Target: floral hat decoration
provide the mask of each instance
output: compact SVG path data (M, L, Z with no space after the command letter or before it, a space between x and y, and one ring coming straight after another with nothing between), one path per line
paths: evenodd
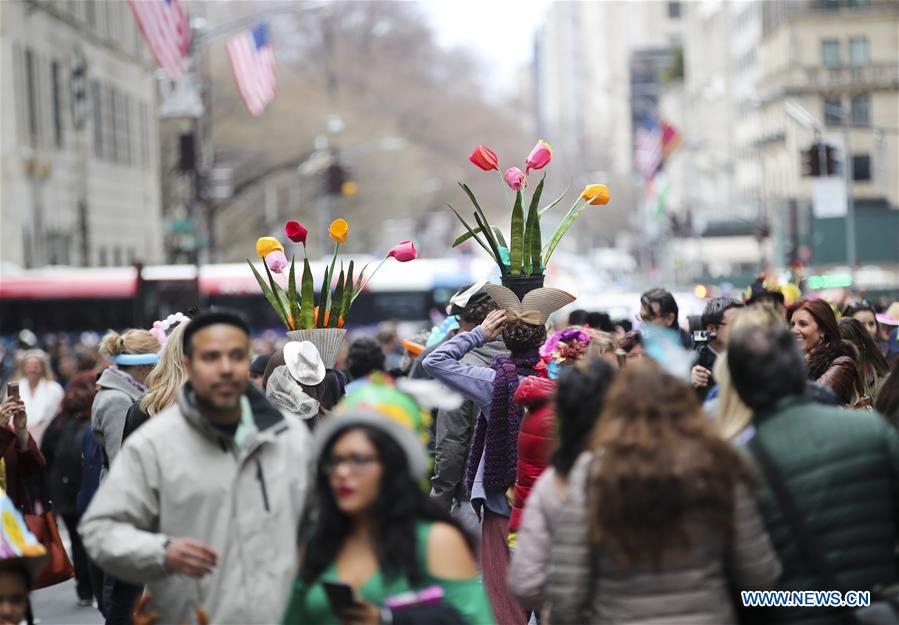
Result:
M574 327L568 327L553 333L541 347L539 353L541 360L535 367L540 375L553 380L557 379L562 367L575 363L583 357L592 339L591 335L582 328Z
M332 259L324 274L318 302L315 301L315 291L312 272L307 255L307 243L308 230L297 221L288 221L285 227L285 235L292 243L303 245L303 271L299 285L296 280L295 255L290 261L286 288L276 281L273 274L282 274L289 265L284 247L276 237L262 237L257 240L256 248L257 254L264 262L267 280L259 273L248 258L247 261L266 298L288 330L304 330L328 328L342 328L354 302L387 259L393 258L399 262L407 262L417 258L417 251L412 241L403 241L392 248L366 280L365 274L368 264L355 276L354 261L350 261L345 271L342 261L337 274L336 262L339 247L347 241L349 230L349 223L343 219L336 219L329 226L329 236L335 243Z
M486 215L472 191L464 182L459 184L474 206L474 224L468 223L454 207L449 206L467 231L453 241L453 248L471 238L486 251L498 266L502 277L522 277L542 275L557 245L574 222L588 205L605 205L611 200L608 186L601 184L588 184L563 218L547 243L543 245L540 224L542 216L563 199L568 189L545 207L540 207L545 175L533 190L525 214L525 191L529 188L528 177L532 170L544 169L551 162L552 149L548 143L540 139L526 158L524 171L517 167L507 168L500 176L502 182L516 193L511 205L511 224L508 239L503 234L499 228L489 223ZM502 172L496 152L486 146L478 145L468 159L481 170Z
M7 565L23 565L33 579L38 574L49 558L45 548L28 528L22 515L4 491L0 488L0 566Z

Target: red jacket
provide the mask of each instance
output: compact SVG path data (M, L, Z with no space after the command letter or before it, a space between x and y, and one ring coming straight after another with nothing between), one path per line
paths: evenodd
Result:
M5 461L6 482L7 494L18 509L28 514L33 514L33 508L25 484L25 480L40 476L45 466L45 461L33 438L29 435L28 449L24 451L18 449L18 445L14 431L5 427L0 427L0 455Z
M512 401L524 406L527 412L522 422L518 437L518 457L514 501L508 530L513 533L519 527L525 504L532 487L548 465L550 456L556 444L556 420L552 401L556 388L556 382L545 378L530 376L521 381Z

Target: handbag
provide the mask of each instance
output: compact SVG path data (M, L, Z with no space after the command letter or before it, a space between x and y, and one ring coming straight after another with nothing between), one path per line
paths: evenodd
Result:
M800 552L813 567L817 574L819 584L823 582L823 588L829 590L843 590L830 563L825 556L795 505L773 460L757 434L746 444L765 476L786 519ZM849 625L899 625L899 583L888 588L876 587L871 591L871 602L868 607L842 608L843 622Z
M48 555L48 559L45 565L38 573L33 581L32 588L37 589L48 587L68 580L75 576L75 572L60 536L57 521L55 515L52 511L52 504L51 500L46 500L47 508L41 515L23 514L28 529L46 549ZM43 481L43 476L41 476L41 484Z

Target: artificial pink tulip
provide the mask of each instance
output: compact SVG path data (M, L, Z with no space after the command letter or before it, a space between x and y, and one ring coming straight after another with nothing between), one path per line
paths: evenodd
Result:
M469 160L484 171L498 170L498 159L496 153L486 146L478 145L470 155Z
M388 252L387 256L395 258L398 262L407 262L417 258L417 251L412 241L403 241L395 246Z
M531 151L526 160L526 174L529 174L531 169L539 170L550 163L552 155L552 149L546 141L540 140Z
M510 187L512 189L517 191L527 186L527 180L525 175L518 167L513 167L508 169L507 169L503 176L505 181Z
M266 264L273 273L281 274L288 264L288 261L283 251L277 251L277 250L268 254L264 259Z
M285 226L285 232L289 239L295 243L300 243L305 244L308 233L307 229L298 222L294 221L288 221Z

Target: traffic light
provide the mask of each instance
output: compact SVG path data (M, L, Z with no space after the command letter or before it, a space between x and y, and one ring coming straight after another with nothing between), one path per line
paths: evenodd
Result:
M344 185L349 179L348 173L339 163L335 161L325 169L323 184L325 193L329 195L341 195L343 191Z
M842 164L838 157L838 153L835 147L831 145L826 145L825 149L826 155L826 176L836 176L842 174Z
M821 154L820 150L825 147L820 143L815 143L807 149L801 151L802 167L802 175L808 177L819 177L822 175L821 168Z

